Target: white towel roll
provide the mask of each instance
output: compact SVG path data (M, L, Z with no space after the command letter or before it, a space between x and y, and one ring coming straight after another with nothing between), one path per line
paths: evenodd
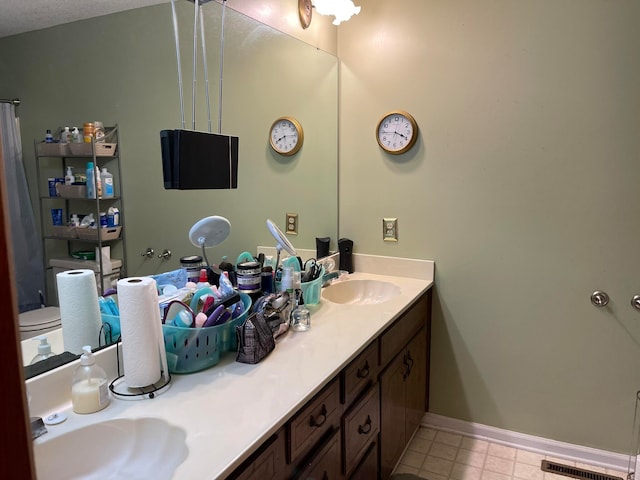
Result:
M162 375L161 364L166 362L166 356L163 339L161 335L161 322L158 303L157 289L155 280L149 277L130 277L117 281L118 302L120 314L121 334L123 359L124 381L130 387L147 387L159 381Z
M56 275L57 289L63 337L64 350L76 354L82 354L82 346L89 345L96 348L99 344L100 329L102 324L95 276L95 272L87 269L71 270L61 272Z

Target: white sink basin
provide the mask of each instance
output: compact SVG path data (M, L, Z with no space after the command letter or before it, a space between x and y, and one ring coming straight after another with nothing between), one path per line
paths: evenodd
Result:
M400 294L400 288L395 284L383 281L373 280L344 280L330 285L322 290L322 297L331 302L339 304L366 305L371 305L383 303L396 297Z
M115 419L82 427L46 441L46 434L42 437L43 443L34 443L34 454L38 480L57 479L96 479L125 479L129 480L146 479L171 479L175 470L187 457L188 449L185 442L187 432L158 418L141 418L137 419ZM48 427L50 431L56 427Z

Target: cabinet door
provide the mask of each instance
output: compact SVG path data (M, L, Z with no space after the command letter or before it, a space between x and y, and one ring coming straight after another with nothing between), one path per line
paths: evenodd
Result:
M409 344L406 350L405 357L409 369L406 381L406 394L405 403L406 407L405 422L406 427L405 430L406 440L407 442L419 426L426 410L427 370L427 337L426 330L424 327L418 334Z
M380 446L381 479L389 478L396 463L400 457L405 447L405 380L408 369L405 360L405 350L397 355L380 377L381 401Z

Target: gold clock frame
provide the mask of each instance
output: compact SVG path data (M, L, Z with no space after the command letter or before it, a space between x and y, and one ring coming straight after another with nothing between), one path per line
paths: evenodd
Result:
M303 144L304 140L304 132L300 122L293 117L289 116L283 116L276 119L272 124L269 130L269 142L272 149L277 153L283 156L291 156L297 153L301 148ZM273 130L276 124L284 120L291 122L295 128L298 135L298 142L291 151L284 152L277 147L273 141Z
M300 22L303 29L309 28L312 18L312 8L313 10L312 0L298 0L298 10Z
M415 144L417 140L419 130L417 122L411 114L403 110L394 110L384 114L377 123L376 126L375 134L378 145L386 152L390 154L397 155L405 153L411 149ZM401 150L391 150L381 142L379 135L380 127L385 119L394 115L399 115L405 117L411 124L413 131L412 137L406 145Z

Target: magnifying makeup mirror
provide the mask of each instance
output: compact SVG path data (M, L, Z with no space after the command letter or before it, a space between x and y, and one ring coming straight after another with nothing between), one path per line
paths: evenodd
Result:
M266 223L269 230L274 238L277 242L276 247L277 255L275 268L277 269L279 265L281 250L284 249L289 255L293 256L297 256L297 252L289 240L285 235L273 221L269 219L267 219Z
M229 220L220 216L210 216L202 219L195 223L191 228L189 232L189 239L194 246L201 247L203 257L207 265L210 265L205 252L205 247L212 247L220 244L229 236L231 227Z

